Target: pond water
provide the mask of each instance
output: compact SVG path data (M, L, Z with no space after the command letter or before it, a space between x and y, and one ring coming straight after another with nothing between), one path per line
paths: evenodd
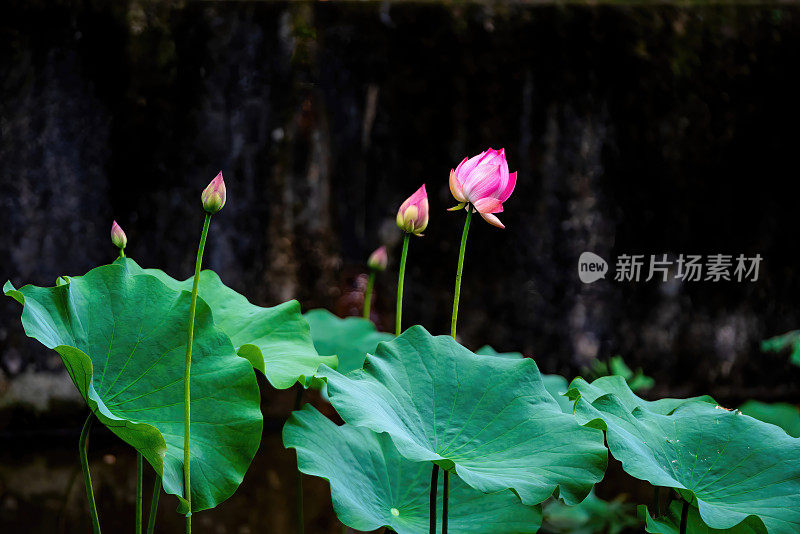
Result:
M45 533L50 534L85 533L91 531L77 448L82 417L65 416L50 429L35 428L0 437L0 525L3 532ZM270 416L265 424L260 448L238 491L215 509L198 513L193 518L193 527L199 532L219 534L233 533L240 534L271 532L284 533L295 532L296 465L294 452L283 447L281 436L282 419ZM135 509L135 456L134 451L99 423L92 428L89 457L94 489L103 532L132 532ZM342 533L342 527L333 514L327 481L304 475L303 482L307 533ZM177 499L162 493L158 511L156 532L182 532L183 517L176 512ZM144 519L146 523L153 481L153 471L146 463L144 486ZM290 410L291 405L286 392L271 394L270 411Z

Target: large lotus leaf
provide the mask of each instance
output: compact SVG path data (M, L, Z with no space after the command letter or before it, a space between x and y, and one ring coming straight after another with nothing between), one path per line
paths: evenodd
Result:
M147 275L132 276L120 265L105 265L56 287L45 288L28 285L16 291L8 281L3 292L23 304L22 321L26 334L58 352L79 391L97 417L117 435L142 453L162 478L164 490L179 497L183 494L184 368L190 299L190 293L171 290L154 277ZM228 336L214 326L210 309L201 298L197 302L193 349L191 387L192 506L194 511L212 508L233 494L240 483L259 446L262 428L259 388L252 367L235 353ZM181 512L186 512L186 502L181 498Z
M546 389L556 401L559 405L564 413L572 413L573 404L565 395L568 389L568 381L563 377L559 375L540 374ZM524 357L521 353L515 352L503 353L499 353L489 345L485 345L477 350L475 354L484 355L492 355L504 358L513 359L523 359Z
M751 400L745 402L740 408L741 412L758 420L778 426L782 428L791 436L796 438L800 436L800 408L796 405L785 403L767 403Z
M360 531L370 531L387 525L399 534L423 534L428 532L431 464L427 462L413 462L403 457L386 434L377 434L365 428L350 425L338 426L307 404L301 411L295 411L283 429L284 445L297 450L299 469L304 473L325 478L330 482L333 503L337 516L345 524ZM541 507L526 506L509 490L492 493L482 493L465 484L456 477L452 477L449 492L449 533L483 533L490 524L493 532L513 534L536 533L541 523ZM439 509L441 509L443 477L439 476ZM441 514L437 516L441 525Z
M573 412L573 404L565 395L568 389L568 381L564 377L557 375L541 374L542 380L546 389L556 401L561 408L562 412L570 414Z
M628 411L632 411L638 407L658 414L667 415L673 412L679 407L688 403L700 402L716 404L713 398L706 396L702 396L683 399L669 398L660 399L655 401L647 401L637 396L623 377L619 376L605 376L588 383L581 378L576 378L570 385L567 394L572 401L579 397L590 404L603 395L613 394Z
M704 523L697 508L689 506L687 516L686 532L693 534L766 534L765 528L757 518L750 517L732 528L716 529L710 527ZM638 514L646 522L645 531L652 534L680 534L680 522L682 510L682 501L672 501L667 514L660 517L651 516L645 505L638 506Z
M379 332L371 321L357 317L340 318L325 309L314 309L303 314L311 329L311 335L315 348L319 354L332 355L338 356L339 363L337 369L340 373L345 373L362 368L367 353L373 353L380 342L393 339L394 335L383 332Z
M705 523L716 529L732 528L749 517L762 521L771 533L795 533L800 531L800 441L787 435L782 429L741 414L704 402L690 402L679 407L670 415L662 415L637 406L632 411L612 393L598 398L591 403L581 397L576 400L575 414L578 421L607 429L607 442L612 455L621 462L624 470L630 475L658 486L676 488L698 505L700 514Z
M212 309L215 324L229 336L238 355L249 360L254 367L263 373L271 384L278 389L287 389L297 382L306 385L307 380L314 375L320 364L324 363L333 367L337 367L337 358L333 356L320 356L314 348L308 324L301 314L299 304L295 299L273 307L260 307L249 302L247 298L225 285L214 271L202 270L197 293ZM143 269L130 258L116 260L133 274L145 273L154 276L172 289L192 291L193 277L182 281L176 280L159 269Z
M559 488L561 497L571 503L579 502L602 477L608 459L601 432L579 425L573 416L564 413L545 388L533 359L512 359L476 355L447 336L432 337L423 327L415 326L393 340L379 344L375 355L368 355L364 369L344 375L325 367L320 367L320 376L327 378L329 399L346 422L390 435L401 454L413 461L433 461L445 469L452 469L469 485L485 493L513 488L525 504L539 504Z

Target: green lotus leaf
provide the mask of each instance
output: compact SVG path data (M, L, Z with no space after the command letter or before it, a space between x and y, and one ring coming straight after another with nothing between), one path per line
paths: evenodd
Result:
M601 432L579 425L573 416L564 413L545 388L533 359L509 359L474 354L447 336L432 337L423 327L414 326L392 341L379 344L375 355L368 355L364 368L345 375L321 366L319 375L326 379L331 402L346 422L382 433L388 433L402 455L413 461L431 461L455 473L470 486L486 493L512 488L528 506L541 503L558 489L562 498L569 503L579 503L602 477L608 459Z
M689 506L687 516L686 532L693 534L766 534L766 530L759 520L751 517L731 528L721 529L714 529L704 523L697 508ZM652 534L680 534L680 522L682 510L682 502L677 500L672 502L666 515L659 517L651 516L645 505L638 506L638 515L646 522L645 531Z
M572 413L573 403L564 395L568 389L568 381L563 377L559 375L540 374L546 389L556 401L559 405L564 413ZM523 359L524 357L521 353L515 352L503 353L499 353L490 346L486 345L477 350L475 354L484 355L492 355L510 359Z
M702 396L683 399L666 398L653 401L647 401L637 396L623 377L619 376L605 376L588 383L581 378L576 378L570 385L566 395L571 399L581 398L590 404L603 395L612 394L625 406L628 411L632 411L638 407L658 414L669 415L679 407L688 403L701 402L717 405L714 399L709 396Z
M315 348L319 354L332 355L338 356L339 363L337 369L340 373L345 373L362 368L367 353L374 353L379 342L391 340L395 337L391 334L378 331L373 323L369 320L357 317L340 318L325 309L314 309L303 314L311 329L311 335Z
M7 281L3 292L23 304L22 321L26 334L59 353L72 379L92 411L110 430L139 451L162 477L164 491L180 497L179 511L186 513L187 507L183 496L184 369L190 300L190 293L171 290L152 275L132 276L120 265L107 265L94 269L85 275L70 278L69 283L49 288L27 285L17 290ZM235 353L229 337L214 325L209 307L201 298L197 300L192 362L191 401L192 511L212 508L233 494L240 483L259 446L262 428L259 388L252 367Z
M622 376L633 391L640 391L650 389L655 385L654 379L644 374L641 367L634 372L626 363L620 354L610 358L608 364L610 375Z
M276 389L287 389L299 381L303 386L314 375L321 363L337 367L336 356L320 356L314 348L308 324L301 314L299 304L295 299L273 307L260 307L249 302L247 298L225 285L214 271L204 269L200 274L198 294L212 309L215 324L229 336L238 355L250 361L254 368L262 372ZM192 291L193 277L182 281L177 280L158 269L143 269L129 257L115 261L133 274L145 273L154 276L172 289Z
M565 395L568 390L568 383L567 379L559 375L542 374L541 376L545 387L558 404L563 412L571 415L573 411L573 402Z
M481 355L492 355L505 358L514 359L521 359L525 357L519 352L512 352L502 353L498 352L492 347L488 345L484 345L484 346L478 349L475 353Z
M791 349L790 358L790 362L796 365L800 366L800 330L794 330L784 334L762 341L760 349L764 352L781 352L787 349Z
M633 391L639 391L651 388L655 382L651 377L646 376L640 368L635 371L631 369L620 355L616 355L611 357L608 361L597 359L593 360L590 366L586 371L593 377L612 376L620 376L625 379Z
M349 425L337 426L308 404L301 411L295 411L283 429L284 446L297 450L299 468L303 473L324 478L330 482L333 503L337 516L344 524L361 531L370 531L387 525L399 534L427 534L429 526L429 501L431 466L426 462L413 462L403 457L386 434L377 434L365 428ZM492 493L480 493L455 477L451 481L449 492L449 533L485 533L488 525L492 525L492 532L514 534L536 533L541 523L541 507L525 505L509 490ZM439 510L441 507L443 477L439 477ZM437 518L441 525L441 513Z
M796 438L800 436L800 408L796 405L785 403L765 403L752 400L748 400L740 408L741 412L758 420L778 426L782 428L791 436Z
M578 421L597 427L605 427L609 449L628 474L657 486L676 488L686 499L697 503L700 515L705 523L716 529L732 528L747 519L763 522L770 533L788 533L800 531L800 442L777 427L705 402L687 402L667 416L637 406L632 410L614 394L605 394L592 402L580 397L576 400L575 414Z

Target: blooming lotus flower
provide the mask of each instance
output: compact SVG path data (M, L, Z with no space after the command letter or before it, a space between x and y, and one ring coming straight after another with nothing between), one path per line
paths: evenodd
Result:
M424 183L420 188L405 201L403 202L398 211L396 221L397 225L403 230L408 233L412 233L418 236L422 235L428 224L429 216L429 204Z
M388 262L388 256L387 251L385 246L381 246L372 253L369 258L367 263L370 270L383 271L386 269Z
M465 158L455 170L451 170L449 181L450 191L460 204L450 210L462 209L466 204L471 204L487 222L502 229L504 226L495 214L503 211L503 204L509 197L513 191L516 183L517 173L510 173L504 149L496 150L491 148L472 158Z
M127 239L126 235L122 229L115 220L113 221L110 234L112 243L119 249L122 250L126 247L127 243Z
M225 204L226 200L226 190L223 178L222 171L220 171L217 176L213 179L201 194L201 198L203 206L206 212L212 215L220 211Z

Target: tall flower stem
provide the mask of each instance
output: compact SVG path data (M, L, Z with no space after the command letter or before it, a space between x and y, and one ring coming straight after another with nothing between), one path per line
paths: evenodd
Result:
M459 306L464 258L467 240L472 214L471 205L466 207L467 215L462 234L457 270L451 323L451 336L455 339L457 328L457 321Z
M296 484L296 503L297 525L297 534L304 534L304 511L303 476L298 465ZM295 412L301 408L304 392L304 388L300 383L296 384L297 390L294 407Z
M463 268L467 240L472 214L471 205L466 207L467 214L462 234L459 253L455 285L451 324L451 335L455 340L457 332L457 321L460 297ZM447 534L449 506L449 472L445 471L444 476L442 522L442 534ZM435 507L435 496L431 503L432 508Z
M680 531L679 529L680 534L686 534L687 530L688 514L689 502L684 500L682 508L680 523Z
M399 274L397 292L396 315L396 324L395 333L399 336L402 331L401 329L402 321L402 311L403 291L406 262L409 243L411 234L407 232L404 235L404 239L402 252L399 270Z
M151 502L147 530L147 534L154 534L155 525L161 489L161 477L156 473Z
M142 534L142 504L143 482L143 457L141 453L137 451L136 464L136 495L135 528L136 534Z
M79 451L80 461L83 473L92 526L94 534L101 534L98 515L96 507L88 461L88 452L89 436L94 415L90 412L84 424L80 435L79 444Z
M443 497L443 503L442 526L442 534L447 534L448 528L449 497L449 471L445 470L444 472Z
M371 269L370 272L364 296L363 314L363 318L368 319L370 318L371 304L376 273L375 269Z
M439 467L437 464L433 464L431 478L430 505L430 521L429 534L436 534L437 530L437 505L438 479Z
M194 324L200 271L204 249L211 219L211 214L206 213L197 255L193 283L190 305L187 346L185 360L184 385L184 497L187 502L188 510L186 517L186 534L191 534L191 489L190 466L190 403L191 399L190 384L191 360Z

